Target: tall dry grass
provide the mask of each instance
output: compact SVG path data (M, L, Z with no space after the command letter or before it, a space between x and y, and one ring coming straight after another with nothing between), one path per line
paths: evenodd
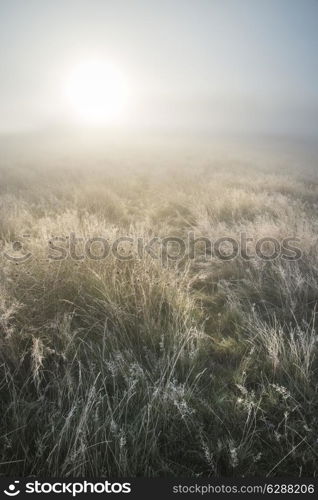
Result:
M1 397L0 468L3 475L89 476L232 475L315 475L318 454L317 335L316 307L318 298L317 216L318 184L290 175L223 165L219 168L189 169L160 172L130 173L124 178L113 172L46 172L31 168L22 175L13 168L2 167L0 236L1 240L0 343L0 391ZM280 241L287 237L298 238L303 257L297 261L236 258L228 262L212 256L198 243L195 257L163 262L146 254L141 258L132 250L132 259L122 261L111 254L103 260L81 259L52 260L46 256L53 236L63 237L62 247L72 232L85 239L100 235L111 241L120 236L149 239L155 236L186 236L189 231L212 240L225 236L236 238L243 232L252 238L273 237ZM20 248L12 249L12 242L25 233L29 236L22 242L33 257L23 264L9 259L5 255L19 256Z

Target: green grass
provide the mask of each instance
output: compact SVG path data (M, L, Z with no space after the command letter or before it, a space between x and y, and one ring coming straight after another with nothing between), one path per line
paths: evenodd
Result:
M30 234L25 244L32 253L32 259L24 263L11 262L1 253L0 319L0 473L4 475L83 476L145 476L284 475L305 476L316 474L318 453L317 334L316 306L318 299L317 214L318 194L317 183L287 173L281 174L245 167L240 169L229 168L176 169L172 172L128 173L125 178L113 172L45 171L30 168L26 173L2 166L0 236L7 249L18 235ZM198 237L206 237L214 241L223 236L238 238L241 231L256 239L298 237L303 258L293 262L279 258L273 261L263 261L258 258L223 261L204 254L204 248L198 244L195 258L163 262L146 255L123 261L110 255L103 260L53 261L47 258L48 241L54 236L66 236L73 232L82 237L104 236L110 241L122 235L149 240L154 236L185 236L190 229Z

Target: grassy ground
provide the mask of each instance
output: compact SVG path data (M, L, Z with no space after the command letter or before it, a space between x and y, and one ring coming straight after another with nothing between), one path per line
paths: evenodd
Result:
M314 475L317 469L318 445L317 340L316 306L318 299L317 215L318 179L285 172L277 174L243 165L207 165L203 168L176 168L164 172L122 173L49 170L1 167L0 221L1 253L0 316L0 473L5 475L94 476L292 475L297 476ZM85 239L102 235L110 242L121 236L150 240L153 236L185 238L190 231L214 241L223 236L238 239L242 232L255 241L270 236L279 242L288 237L299 238L300 260L259 258L223 260L204 250L203 242L197 244L194 258L158 259L146 253L140 257L134 245L123 244L123 260L110 253L105 259L52 259L52 238L61 236L60 246L66 248L72 232ZM19 246L11 244L26 233L23 245L33 255L25 262L11 258L22 256ZM83 247L80 242L76 250L80 256Z

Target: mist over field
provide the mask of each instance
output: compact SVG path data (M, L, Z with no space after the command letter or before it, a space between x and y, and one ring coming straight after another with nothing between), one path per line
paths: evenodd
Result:
M317 352L318 254L318 96L317 87L318 3L312 0L161 1L63 1L16 0L0 2L0 60L2 69L0 92L0 475L26 477L275 477L317 477L318 438Z

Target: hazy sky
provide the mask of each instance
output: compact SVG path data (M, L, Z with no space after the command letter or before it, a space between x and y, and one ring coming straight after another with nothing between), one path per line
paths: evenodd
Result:
M65 123L65 105L62 88L70 68L79 61L95 58L112 61L122 69L131 87L129 125L202 130L212 130L311 133L317 132L318 116L318 0L4 0L0 0L0 131L12 131L35 127L44 127Z

